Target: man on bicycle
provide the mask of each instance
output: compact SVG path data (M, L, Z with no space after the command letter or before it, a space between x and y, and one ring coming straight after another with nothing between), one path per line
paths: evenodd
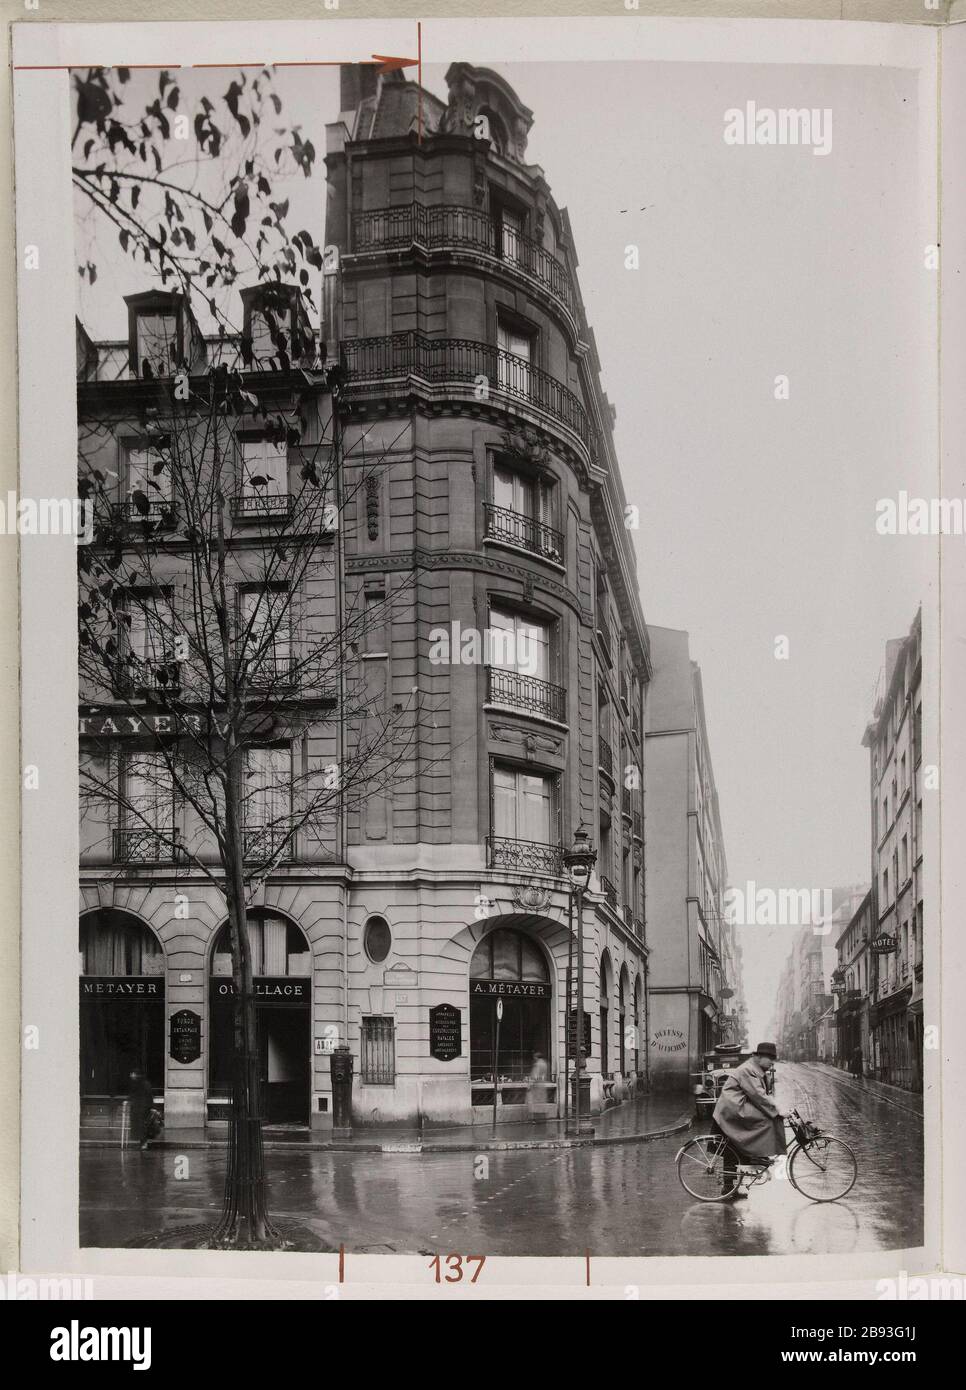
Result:
M722 1189L728 1193L735 1186L734 1196L747 1196L734 1184L738 1162L769 1159L786 1151L783 1117L773 1097L777 1049L774 1043L759 1043L752 1056L727 1076L713 1113L712 1130L723 1134L727 1142Z

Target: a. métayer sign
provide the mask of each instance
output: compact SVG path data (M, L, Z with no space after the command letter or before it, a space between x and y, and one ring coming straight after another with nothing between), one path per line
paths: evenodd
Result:
M110 977L80 976L80 996L82 1000L97 998L122 999L135 998L164 1000L164 977L153 978L137 977Z
M164 714L146 714L131 715L114 712L109 714L79 716L79 736L95 737L100 736L120 736L135 737L150 734L177 734L181 728L187 728L196 733L201 733L201 718L197 715L179 715L177 722L173 716Z
M539 999L549 999L551 995L551 986L547 983L537 983L510 981L479 980L470 981L470 992L472 996L499 997L513 997Z

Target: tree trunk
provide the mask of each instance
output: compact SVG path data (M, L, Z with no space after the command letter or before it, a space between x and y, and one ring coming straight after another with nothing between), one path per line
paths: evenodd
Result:
M217 1245L243 1249L276 1248L283 1242L269 1219L262 1128L262 1093L252 967L243 874L244 856L243 835L239 817L240 797L240 750L229 752L226 806L226 893L232 949L234 988L234 1045L232 1099L229 1127L229 1145L223 1211L214 1236Z

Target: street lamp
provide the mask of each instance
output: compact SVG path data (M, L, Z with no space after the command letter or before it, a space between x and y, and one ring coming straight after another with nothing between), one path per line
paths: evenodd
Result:
M571 903L576 905L577 993L575 1016L575 1057L574 1102L575 1132L579 1136L581 1132L581 1073L584 1065L583 1056L583 1017L584 1013L583 952L583 924L582 903L597 856L582 823L576 828L572 848L564 851L562 858L570 880L571 888ZM585 1132L589 1132L589 1126L585 1120Z

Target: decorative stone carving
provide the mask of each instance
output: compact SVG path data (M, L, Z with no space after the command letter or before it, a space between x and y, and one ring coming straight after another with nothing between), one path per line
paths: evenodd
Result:
M371 476L366 479L366 510L368 538L373 541L377 540L379 536L380 507L379 502L379 478Z
M515 886L512 893L514 903L522 909L533 912L544 912L548 907L551 900L551 889L533 879L530 883Z
M561 754L564 738L542 733L538 734L525 731L515 726L496 723L490 723L489 728L490 737L498 741L522 746L529 757L535 757L538 753Z

